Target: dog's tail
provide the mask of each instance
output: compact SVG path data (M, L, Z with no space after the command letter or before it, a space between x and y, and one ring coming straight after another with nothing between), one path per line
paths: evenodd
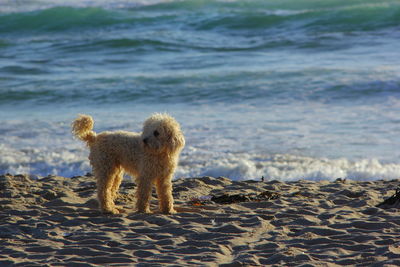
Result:
M88 115L81 115L83 114L77 116L79 117L73 121L72 126L72 132L76 138L77 138L87 143L88 146L95 142L96 137L96 133L92 130L93 128L94 122L92 117Z

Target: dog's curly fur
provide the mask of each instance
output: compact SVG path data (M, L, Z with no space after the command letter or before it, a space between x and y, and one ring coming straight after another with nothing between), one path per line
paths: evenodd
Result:
M115 206L114 201L118 194L118 190L125 172L136 178L137 187L136 196L137 201L136 206L138 212L149 213L150 209L149 203L153 185L155 185L159 201L159 208L162 213L170 214L176 212L173 205L172 186L172 177L178 163L179 154L185 144L185 140L177 121L169 115L156 113L147 119L144 123L142 133L138 133L122 131L96 133L92 130L94 122L91 116L85 115L80 115L72 122L72 131L75 136L86 143L90 150L89 158L94 174L97 179L97 190L100 209L105 213L118 214L123 210Z

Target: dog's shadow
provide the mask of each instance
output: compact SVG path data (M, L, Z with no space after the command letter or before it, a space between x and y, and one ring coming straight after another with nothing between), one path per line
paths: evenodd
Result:
M96 183L93 181L85 181L80 183L78 187L68 192L63 191L61 195L56 195L49 197L44 205L48 208L53 209L56 213L61 213L71 218L78 218L115 217L138 215L142 213L136 213L136 199L135 197L136 187L135 183L128 181L123 181L120 187L120 191L114 202L120 211L120 214L110 214L101 212L99 208L99 203L97 199ZM176 213L169 215L179 215L179 213L200 213L205 211L218 209L218 207L209 205L193 206L186 202L178 199L176 199L175 207ZM158 200L155 190L152 191L152 199L150 203L150 207L151 213L146 214L142 214L143 216L154 215L165 215L158 210Z

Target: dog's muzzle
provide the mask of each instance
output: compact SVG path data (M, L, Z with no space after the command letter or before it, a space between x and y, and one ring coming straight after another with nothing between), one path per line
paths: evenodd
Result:
M143 143L147 145L148 143L148 138L144 138L143 141Z

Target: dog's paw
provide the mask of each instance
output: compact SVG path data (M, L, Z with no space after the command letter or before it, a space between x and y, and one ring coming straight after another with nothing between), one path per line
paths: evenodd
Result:
M136 212L139 213L152 213L150 209L147 209L141 210L140 209Z
M164 211L163 209L162 213L165 214L175 214L178 212L174 209L169 209L171 210L166 210Z
M107 215L108 214L114 214L112 215L120 214L120 210L116 208L111 208L113 209L102 210L103 213Z
M124 210L121 206L116 206L115 208L117 209L119 213L124 213L125 212L125 208Z

